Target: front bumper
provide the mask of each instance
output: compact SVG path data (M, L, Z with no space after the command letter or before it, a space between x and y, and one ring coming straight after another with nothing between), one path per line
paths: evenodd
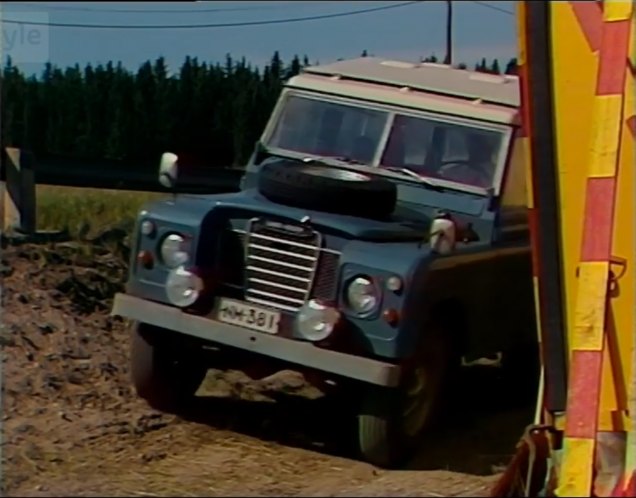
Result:
M176 308L124 294L119 293L115 297L111 314L182 333L213 342L268 356L318 370L377 385L389 387L397 386L400 374L400 367L390 363L319 348L311 343L274 336L223 323L210 318L187 314Z

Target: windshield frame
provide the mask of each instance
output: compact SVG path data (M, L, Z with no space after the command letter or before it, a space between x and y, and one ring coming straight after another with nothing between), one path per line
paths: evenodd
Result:
M396 115L418 118L472 127L478 130L495 131L502 134L502 140L493 176L491 187L486 188L438 178L422 175L422 179L448 189L489 196L497 196L501 193L506 165L509 159L512 141L515 133L515 126L482 121L470 118L425 111L408 107L403 107L319 92L302 90L295 88L284 88L261 137L261 142L275 154L300 159L317 157L297 151L275 147L269 144L289 97L300 97L327 103L337 103L365 109L387 112L387 118L373 159L368 165L347 162L324 156L326 164L332 163L338 167L364 173L369 173L409 183L413 185L419 185L418 179L382 168L380 162L385 151Z

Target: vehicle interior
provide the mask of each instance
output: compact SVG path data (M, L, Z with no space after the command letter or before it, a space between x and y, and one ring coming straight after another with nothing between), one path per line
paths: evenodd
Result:
M368 108L342 102L333 102L291 94L287 98L274 130L269 140L269 145L279 148L313 155L345 159L349 161L382 168L407 169L424 177L435 178L473 187L490 188L495 180L497 170L506 158L505 141L506 135L504 131L459 119L452 119Z

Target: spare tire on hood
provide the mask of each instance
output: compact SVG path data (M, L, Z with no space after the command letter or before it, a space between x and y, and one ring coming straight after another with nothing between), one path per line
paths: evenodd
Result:
M261 194L273 202L306 209L370 218L386 218L393 212L397 199L397 188L392 182L366 174L324 165L320 163L302 163L290 160L281 160L262 164L258 177L258 189Z

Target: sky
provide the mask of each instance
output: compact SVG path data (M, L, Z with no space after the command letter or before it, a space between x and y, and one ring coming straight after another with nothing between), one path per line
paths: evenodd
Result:
M326 15L403 3L392 1L295 1L188 2L3 2L1 6L2 31L1 44L3 60L10 54L15 64L28 74L39 73L47 60L58 66L95 64L121 61L125 67L135 70L144 62L164 56L171 70L177 70L187 55L211 62L223 61L227 53L259 66L266 64L277 49L285 62L296 54L321 63L359 56L364 49L371 55L402 60L418 60L433 53L442 59L445 51L446 2L427 0L387 10L335 18L301 22L255 26L187 29L83 29L49 26L47 23L119 25L187 25L235 23ZM513 1L458 1L453 1L453 62L477 63L483 57L504 62L516 55L516 21ZM8 24L7 20L29 21L37 24Z

